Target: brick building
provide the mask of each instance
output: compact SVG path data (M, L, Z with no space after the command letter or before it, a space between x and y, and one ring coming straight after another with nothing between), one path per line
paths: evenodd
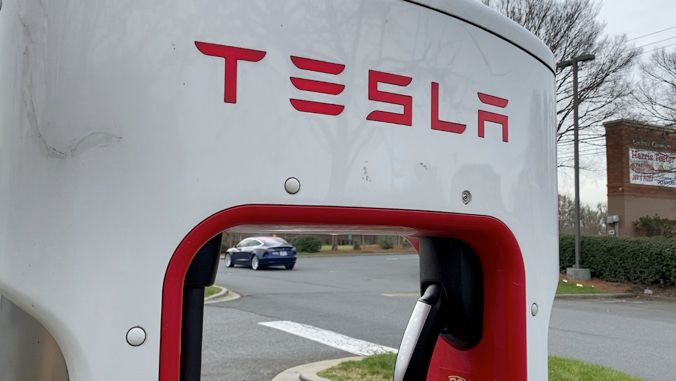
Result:
M636 234L634 223L641 217L658 215L663 218L676 219L676 128L670 127L651 125L629 120L617 120L604 123L606 134L608 214L610 219L614 215L619 216L619 221L609 226L609 229L622 236L632 236Z

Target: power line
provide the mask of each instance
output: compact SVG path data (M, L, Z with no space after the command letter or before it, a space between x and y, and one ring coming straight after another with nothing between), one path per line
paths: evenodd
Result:
M660 43L666 41L671 40L676 38L676 36L672 36L661 40L655 41L641 45L640 45L636 47L641 48L643 47Z
M601 149L603 147L588 146L580 149L579 152L584 153L597 153L602 154L600 153L605 153L605 150ZM558 154L562 156L568 155L572 155L574 153L572 152L568 152L568 150L564 151L558 151Z
M580 154L579 152L579 157L605 157L605 153L603 152L581 152ZM574 159L574 155L567 154L556 156L560 160L570 160Z
M676 43L672 43L660 47L656 47L652 49L644 51L638 54L639 55L641 55L653 52L669 47L676 45Z
M605 153L604 151L596 150L580 150L579 154L594 155L604 155ZM573 157L574 153L565 152L561 152L556 156L563 157Z
M581 150L580 153L583 154L592 154L605 155L606 152L601 150ZM559 152L558 155L560 157L574 156L574 153L568 152Z
M604 146L607 145L603 143L596 140L588 139L580 140L580 141L581 144L595 145L599 145ZM558 144L559 148L568 149L573 142L561 142Z
M580 139L580 143L582 144L595 145L605 146L605 142L604 142L600 139ZM557 145L561 148L570 148L570 146L574 144L574 142L569 140L565 140L567 141L559 141Z
M629 43L629 41L633 41L639 39L650 36L670 30L675 29L676 29L676 25L664 29L638 36L627 40Z
M581 142L604 140L606 136L599 136L589 135L587 136L581 136L580 139ZM566 140L561 140L560 139L559 144L572 144L574 141L570 139L564 139Z

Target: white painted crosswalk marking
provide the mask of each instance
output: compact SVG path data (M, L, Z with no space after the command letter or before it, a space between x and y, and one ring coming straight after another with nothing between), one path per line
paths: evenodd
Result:
M320 343L346 352L361 356L366 356L383 353L396 353L397 349L353 338L348 336L331 331L304 324L297 323L292 321L273 321L269 322L260 322L259 324L267 327L276 329Z

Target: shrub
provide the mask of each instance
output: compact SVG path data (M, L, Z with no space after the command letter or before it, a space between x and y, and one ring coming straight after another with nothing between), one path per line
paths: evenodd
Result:
M361 245L359 241L355 240L354 242L353 240L353 250L361 250Z
M385 250L394 248L393 247L393 242L391 238L392 237L381 237L378 239L378 243L381 249Z
M676 237L676 220L672 220L665 218L661 218L657 215L653 216L654 217L647 216L639 218L634 224L638 232L647 236L653 236Z
M590 269L592 276L609 281L629 282L646 285L655 285L672 286L676 285L676 238L650 238L642 237L634 238L599 236L583 236L581 241L582 257L582 266ZM560 236L560 267L562 271L574 265L574 237L569 235Z
M314 236L303 236L292 239L290 243L295 246L298 252L304 252L315 253L320 251L322 247L322 241Z

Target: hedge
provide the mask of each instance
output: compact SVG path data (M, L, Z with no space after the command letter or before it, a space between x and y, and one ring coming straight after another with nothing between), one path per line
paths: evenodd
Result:
M322 247L322 241L314 236L303 236L292 239L290 243L296 247L297 252L302 252L315 253L320 251Z
M653 285L672 286L676 285L676 238L632 238L601 236L583 236L581 241L582 259L582 266L591 270L592 276L609 281L628 282L646 285ZM574 236L565 235L560 237L560 269L563 271L574 264Z
M653 236L676 237L676 220L673 220L665 218L661 218L657 215L653 216L654 217L648 216L641 217L638 221L634 222L637 231L640 235Z
M383 236L378 238L378 243L381 249L385 250L392 249L394 246L393 242L392 237Z

